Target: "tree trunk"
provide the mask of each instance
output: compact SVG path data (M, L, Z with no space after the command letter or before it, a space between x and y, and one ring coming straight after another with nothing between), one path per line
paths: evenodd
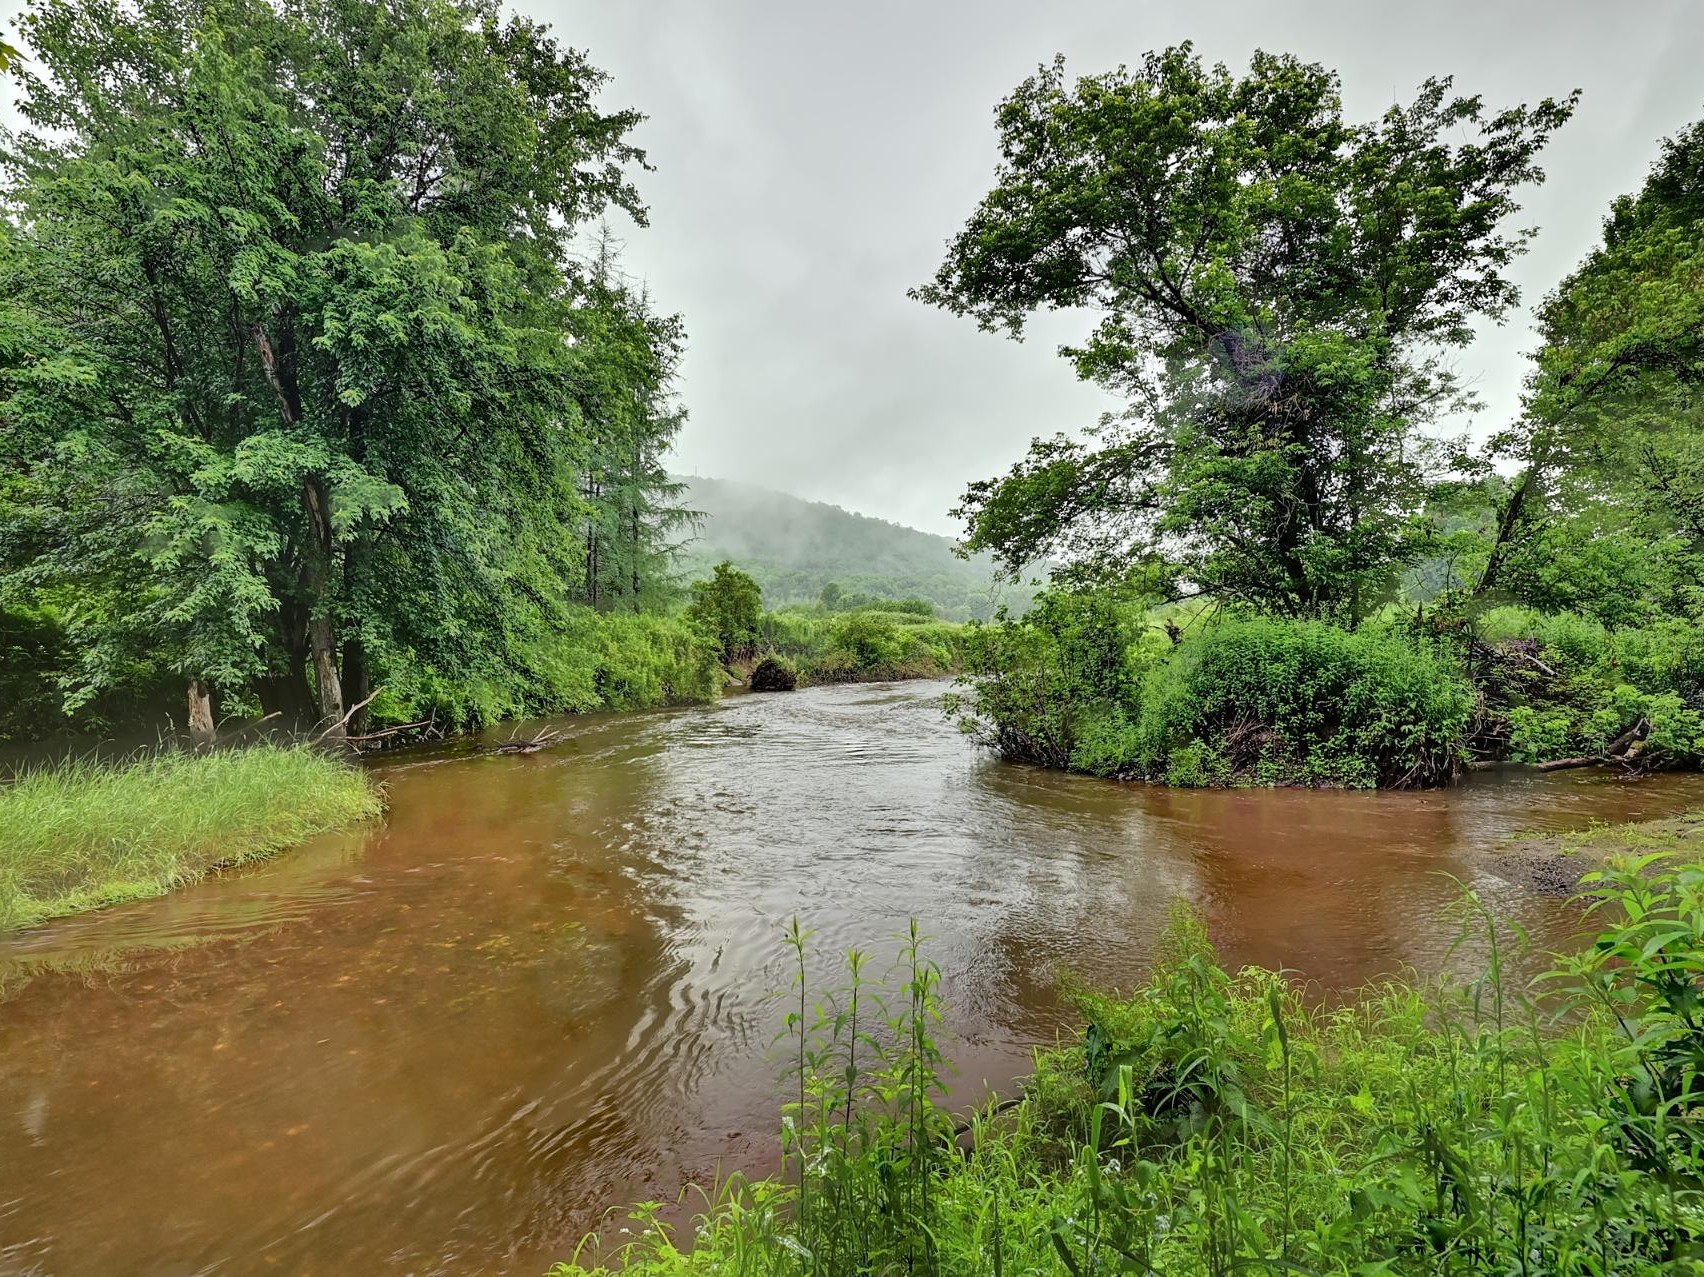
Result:
M331 616L330 571L332 540L327 498L322 479L308 474L303 481L302 501L309 519L312 541L305 554L306 578L311 612L308 624L308 633L318 696L319 722L325 726L327 738L344 737L344 703L337 661L337 646L334 622Z
M1472 598L1477 599L1487 595L1499 584L1501 573L1506 564L1524 519L1526 503L1535 480L1536 462L1529 464L1509 491L1504 507L1499 516L1497 532L1480 578L1471 593Z
M201 679L192 679L188 686L188 698L189 730L192 741L198 746L211 744L215 736L215 729L210 689Z
M368 700L370 692L370 679L365 660L364 646L360 638L348 638L343 642L342 695L345 705L359 705ZM354 734L359 735L365 732L369 717L369 709L364 705L351 716L349 727Z

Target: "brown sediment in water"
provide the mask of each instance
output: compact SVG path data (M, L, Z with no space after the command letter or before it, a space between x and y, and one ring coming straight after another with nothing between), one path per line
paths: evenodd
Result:
M1029 1069L1033 1047L1073 1028L1057 972L1116 986L1139 978L1174 895L1196 902L1229 961L1289 967L1330 994L1400 970L1475 962L1472 948L1452 952L1459 878L1544 946L1565 943L1579 927L1577 906L1509 880L1483 850L1511 834L1671 816L1704 803L1704 779L1666 776L1634 787L1579 773L1482 777L1447 793L1403 794L1166 790L1042 772L979 756L938 711L941 685L823 687L787 697L741 697L704 709L562 721L562 740L527 756L478 753L511 731L385 761L391 813L382 829L319 840L274 862L169 897L55 925L0 945L0 969L35 974L0 1005L0 1272L539 1272L612 1208L774 1162L780 1004L791 977L781 929L794 914L811 929L812 981L825 988L851 944L890 959L909 918L920 918L943 972L959 1098L1007 1087Z

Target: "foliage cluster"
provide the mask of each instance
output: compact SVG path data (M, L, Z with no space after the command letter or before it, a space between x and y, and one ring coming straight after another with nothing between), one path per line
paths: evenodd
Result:
M1463 398L1439 350L1468 343L1475 318L1501 316L1518 296L1505 271L1532 232L1509 230L1523 188L1541 178L1536 156L1572 112L1572 99L1494 109L1434 78L1372 122L1346 120L1336 73L1290 56L1255 52L1245 74L1207 66L1188 44L1148 54L1139 65L1072 79L1059 58L1019 85L996 109L1000 161L995 180L919 298L1016 337L1040 310L1092 309L1102 317L1086 341L1063 351L1078 372L1129 403L1082 439L1036 439L1028 457L1003 478L972 484L963 503L968 549L992 552L1010 575L1058 559L1079 580L1121 579L1136 565L1164 580L1286 615L1357 621L1379 605L1426 544L1425 483L1437 467L1421 431Z
M1447 654L1392 627L1369 625L1352 632L1318 621L1255 617L1200 619L1172 639L1137 600L1122 600L1109 590L1046 592L1021 622L973 630L964 667L975 689L951 702L968 732L1007 757L1104 776L1151 779L1178 785L1288 784L1363 787L1433 785L1457 773L1474 707L1473 691Z
M826 614L818 610L780 610L764 614L759 631L759 646L791 663L803 684L889 680L939 677L959 670L965 636L970 632L964 625L934 620L913 610L897 611L871 610Z
M1477 679L1485 699L1482 733L1507 740L1507 755L1524 762L1603 754L1632 734L1642 767L1704 765L1704 625L1672 616L1638 628L1611 629L1596 619L1572 614L1547 615L1526 608L1504 607L1488 611L1479 626L1485 641Z
M474 653L466 664L446 670L425 662L399 662L371 706L374 723L434 722L446 726L472 726L516 718L609 709L630 709L709 702L719 697L724 677L716 641L688 617L649 613L599 612L585 606L563 608L548 624L522 630L511 618L502 640L515 646L509 660L493 661L487 653Z
M431 684L433 704L519 700L552 676L528 663L544 635L570 629L575 606L632 612L666 600L665 560L685 513L660 460L683 420L671 389L684 338L679 324L622 277L613 240L582 238L607 208L645 217L627 172L646 161L628 139L639 114L599 109L604 74L529 18L504 15L492 0L410 0L378 6L343 2L35 0L19 22L32 56L15 70L20 128L1 137L0 313L0 602L11 616L51 618L64 652L28 694L88 727L109 707L173 681L203 725L217 712L255 708L334 727L378 686Z
M1536 989L1521 989L1504 973L1504 938L1470 896L1462 936L1485 957L1485 972L1471 983L1385 984L1337 1007L1318 1007L1277 972L1223 969L1193 918L1177 919L1148 982L1129 996L1083 995L1087 1031L1080 1045L1045 1055L1014 1111L988 1110L956 1128L936 1108L933 1041L935 974L908 949L897 1016L874 1015L863 956L853 956L850 986L791 1013L797 1092L784 1115L785 1177L722 1183L688 1239L675 1239L649 1203L634 1212L632 1238L610 1256L629 1274L1042 1273L1197 1273L1212 1277L1250 1270L1337 1274L1696 1274L1704 1271L1704 1125L1699 1121L1704 1046L1695 1010L1704 957L1704 870L1639 862L1593 881L1603 933Z
M21 773L0 784L0 931L135 898L160 895L216 870L267 856L308 837L376 816L382 807L378 790L364 773L341 760L306 746L258 745L250 748L199 753L163 752L118 764L70 761Z
M1089 338L1062 353L1126 406L1080 436L1039 439L1007 476L971 485L962 508L968 549L992 553L1009 576L1048 570L1059 590L1103 589L1105 609L1076 598L1047 605L1033 626L997 628L973 642L974 720L982 737L1009 755L1106 774L1203 782L1410 783L1445 780L1463 757L1558 761L1604 756L1643 768L1704 762L1704 698L1693 653L1704 608L1704 339L1704 123L1667 140L1642 189L1612 204L1600 245L1542 304L1543 333L1520 416L1477 450L1432 428L1467 401L1440 355L1517 300L1507 269L1533 232L1508 230L1543 148L1571 114L1573 98L1493 109L1436 78L1371 122L1346 120L1334 73L1291 57L1256 52L1245 72L1205 65L1188 45L1151 54L1135 67L1071 79L1058 60L1018 86L995 112L1001 156L995 179L920 298L1016 337L1039 310L1090 308L1101 316ZM1154 602L1200 597L1228 612L1338 624L1354 634L1279 625L1196 634L1150 672L1153 654L1112 615L1127 590ZM1492 610L1508 602L1537 612L1517 635ZM1415 619L1406 640L1391 625L1397 608ZM1473 714L1463 718L1463 678L1473 682Z
M731 661L751 655L757 641L763 606L762 589L752 577L725 561L716 566L710 579L692 582L688 615L714 638L724 661Z

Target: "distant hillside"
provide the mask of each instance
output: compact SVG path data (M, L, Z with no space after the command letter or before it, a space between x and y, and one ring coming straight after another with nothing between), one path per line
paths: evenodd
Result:
M816 601L825 585L836 583L845 594L866 594L881 598L925 597L948 619L988 618L1003 603L1016 612L1028 603L1030 592L996 584L986 558L968 561L957 558L949 538L755 486L719 479L681 478L689 486L683 503L705 514L697 539L680 557L688 578L706 577L713 565L727 559L759 580L768 606Z

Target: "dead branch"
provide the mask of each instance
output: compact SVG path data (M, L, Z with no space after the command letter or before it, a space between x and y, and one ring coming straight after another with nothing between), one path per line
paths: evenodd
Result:
M376 698L383 689L382 685L364 699L348 709L339 720L327 726L319 735L314 738L313 743L317 744L324 741L326 737L346 726L352 717Z

